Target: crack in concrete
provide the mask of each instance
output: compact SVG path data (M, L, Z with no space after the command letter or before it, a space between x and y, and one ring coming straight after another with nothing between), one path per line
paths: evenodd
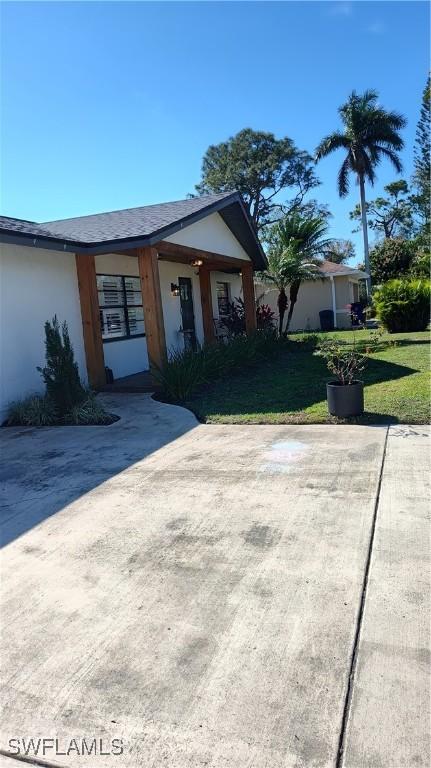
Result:
M6 750L0 748L0 755L1 755L14 761L39 768L68 768L63 764L56 763L49 761L36 757L32 757L24 755L16 755L12 754Z
M390 426L388 425L386 432L377 487L369 540L360 600L351 655L347 688L344 703L342 719L339 737L335 768L342 768L343 763L347 725L349 717L353 692L359 649L359 645L368 586L371 561L373 549L382 482Z

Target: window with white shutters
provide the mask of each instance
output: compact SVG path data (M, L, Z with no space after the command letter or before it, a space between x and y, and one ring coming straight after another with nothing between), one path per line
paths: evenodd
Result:
M97 284L102 334L103 341L113 341L145 335L144 319L140 281L139 277L115 275L97 275Z

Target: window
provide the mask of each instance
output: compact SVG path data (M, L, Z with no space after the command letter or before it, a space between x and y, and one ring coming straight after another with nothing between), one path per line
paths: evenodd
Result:
M145 335L144 319L140 281L139 277L112 275L97 275L97 282L102 338L105 342Z
M225 316L229 314L229 306L230 302L229 291L229 283L225 282L216 282L217 299L219 316L221 317Z

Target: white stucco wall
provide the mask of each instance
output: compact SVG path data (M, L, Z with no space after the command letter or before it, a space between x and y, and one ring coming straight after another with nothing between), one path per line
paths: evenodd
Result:
M331 284L329 278L320 280L302 283L299 290L298 300L295 306L290 327L292 331L301 330L311 330L320 329L319 311L332 308ZM351 283L348 276L334 277L337 313L337 328L351 328L350 315L345 306L353 300ZM278 318L278 310L277 306L278 290L267 285L257 283L255 288L256 298L260 303L269 304Z
M147 345L145 337L134 338L104 342L103 347L105 363L112 371L115 379L149 369ZM96 274L139 276L138 262L137 257L120 254L104 254L95 256Z
M171 295L171 283L178 284L179 277L191 278L192 282L193 301L196 335L197 340L201 345L203 341L203 326L200 293L199 276L195 274L197 270L185 264L163 261L159 261L159 269L166 342L167 350L184 349L184 341L183 336L180 332L181 324L180 297Z
M249 257L238 241L218 213L213 213L202 220L186 227L165 239L170 242L225 255L230 257L250 261Z
M56 314L60 322L66 320L81 378L87 380L79 295L74 254L14 245L0 245L0 419L4 420L9 402L25 397L33 392L44 392L44 385L36 366L43 366L45 361L44 337L44 323Z

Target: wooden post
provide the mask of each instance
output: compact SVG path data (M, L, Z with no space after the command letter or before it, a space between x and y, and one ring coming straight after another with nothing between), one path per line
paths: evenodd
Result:
M88 379L91 387L97 389L103 386L106 382L102 335L101 329L97 286L94 255L84 254L75 254L81 310Z
M210 344L215 341L215 337L213 317L212 299L211 292L211 275L210 270L203 265L199 270L200 291L202 312L204 339L206 344Z
M242 278L243 294L245 313L245 325L247 334L249 334L256 330L257 325L256 322L256 307L252 264L251 263L242 266Z
M150 366L150 370L160 369L166 361L167 357L163 313L161 296L157 249L153 247L145 247L137 249L138 262L143 304L147 348Z

